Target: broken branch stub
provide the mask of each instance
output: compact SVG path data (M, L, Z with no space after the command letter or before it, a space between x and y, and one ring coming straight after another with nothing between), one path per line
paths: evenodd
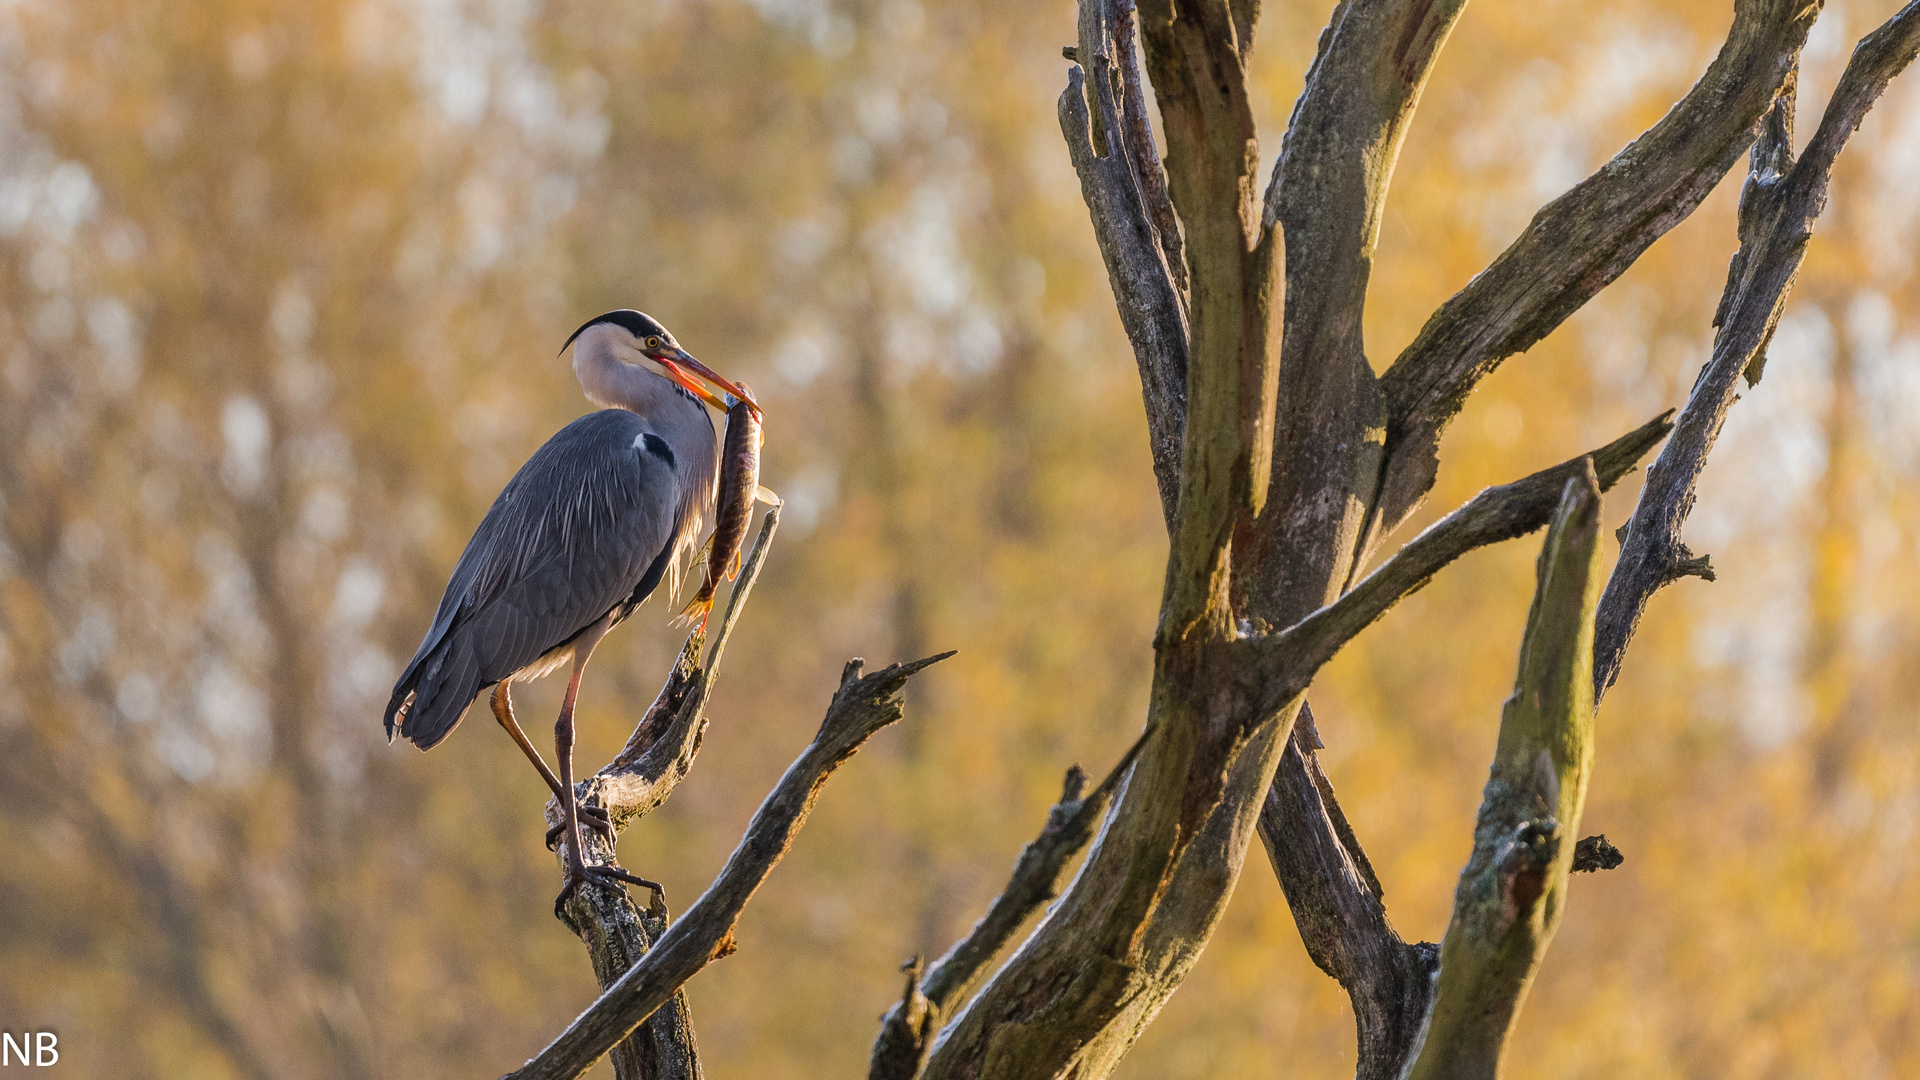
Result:
M1494 762L1476 822L1474 851L1459 881L1452 920L1442 946L1434 1004L1408 1077L1412 1080L1494 1077L1523 999L1561 917L1592 760L1593 723L1592 662L1593 620L1600 587L1599 486L1590 470L1570 481L1540 556L1536 591L1523 643L1515 691L1504 707Z

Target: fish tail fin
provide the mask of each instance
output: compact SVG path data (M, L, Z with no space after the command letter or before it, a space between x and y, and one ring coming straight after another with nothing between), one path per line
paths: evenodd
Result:
M714 596L712 592L703 588L699 594L683 608L673 621L676 626L697 626L704 628L714 605Z

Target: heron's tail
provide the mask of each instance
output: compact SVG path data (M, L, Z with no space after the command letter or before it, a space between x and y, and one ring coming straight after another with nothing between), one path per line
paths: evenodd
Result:
M390 743L397 733L423 750L430 749L444 739L458 724L485 684L481 677L478 659L463 641L443 642L415 657L397 683L383 718Z

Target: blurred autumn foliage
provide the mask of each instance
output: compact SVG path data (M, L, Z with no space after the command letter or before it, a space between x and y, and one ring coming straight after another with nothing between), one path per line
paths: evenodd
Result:
M546 790L483 715L431 757L385 745L376 714L474 522L524 457L586 405L556 348L578 321L613 306L648 309L719 371L752 382L768 410L765 479L791 506L718 690L701 764L675 799L626 838L621 857L683 907L713 874L763 792L812 730L846 656L885 662L954 647L961 655L913 687L909 719L847 768L740 928L739 951L688 988L708 1072L717 1078L857 1076L907 955L939 952L983 910L1075 760L1102 772L1139 729L1165 550L1136 377L1054 118L1072 4L839 0L12 0L0 5L0 1028L57 1030L65 1070L95 1077L497 1076L552 1037L596 992L580 946L549 914L557 873L539 841ZM1627 852L1623 868L1574 882L1569 915L1523 1017L1515 1077L1896 1077L1920 1067L1920 275L1920 78L1897 81L1847 154L1761 384L1735 409L1689 532L1720 575L1660 595L1603 710L1586 825ZM1371 283L1369 353L1388 358L1549 199L1656 120L1718 48L1730 2L1483 0L1453 32L1402 153ZM1312 692L1333 778L1409 938L1443 933L1527 607L1534 547L1523 542L1469 556L1345 651ZM1681 400L1706 351L1732 236L1737 176L1571 323L1488 381L1449 436L1426 520L1477 491L1602 443ZM1276 883L1256 857L1209 952L1121 1070L1126 1078L1340 1077L1353 1069L1345 996L1307 961ZM613 754L679 645L658 602L606 643L582 699L582 764ZM1268 6L1256 56L1263 151L1271 161L1328 6ZM1803 59L1802 102L1822 103L1853 39L1899 5L1830 2ZM531 731L559 700L545 685L520 706ZM1631 482L1608 499L1610 526L1631 508Z

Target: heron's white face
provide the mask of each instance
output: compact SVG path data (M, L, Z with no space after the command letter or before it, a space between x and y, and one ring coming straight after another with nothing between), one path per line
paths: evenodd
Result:
M644 334L637 334L626 327L610 323L603 323L590 327L584 334L605 334L600 339L617 360L671 381L722 412L728 411L730 402L709 388L708 384L738 399L746 401L757 417L760 413L759 406L739 386L715 372L683 349L664 328L656 327Z

